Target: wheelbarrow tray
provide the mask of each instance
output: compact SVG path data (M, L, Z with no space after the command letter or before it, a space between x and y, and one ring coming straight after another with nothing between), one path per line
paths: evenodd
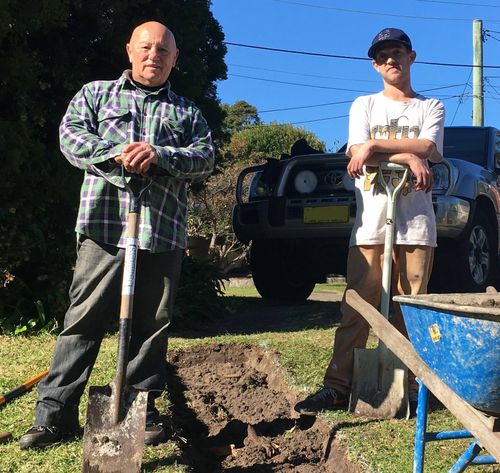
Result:
M418 355L453 391L470 404L480 410L496 415L500 414L500 293L475 293L471 294L436 294L405 296L397 296L393 299L400 303L409 338Z

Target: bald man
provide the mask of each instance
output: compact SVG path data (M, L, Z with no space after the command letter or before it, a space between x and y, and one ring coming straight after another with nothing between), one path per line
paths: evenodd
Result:
M187 183L207 178L213 169L214 153L210 131L198 108L190 101L173 93L168 80L179 54L173 33L161 23L148 22L138 26L133 32L126 49L131 66L118 80L93 82L85 85L71 101L60 127L61 151L71 164L84 171L79 211L76 224L77 258L73 279L69 293L70 305L65 317L63 330L57 339L49 374L39 386L34 425L20 438L20 448L43 448L62 442L82 432L79 422L79 402L89 377L109 322L116 319L118 313L126 236L126 220L128 196L124 183L124 173L134 187L143 188L151 178L153 183L144 194L141 202L139 244L134 302L133 325L127 371L127 383L149 391L145 443L155 445L167 439L154 402L164 389L166 381L165 363L167 347L167 328L171 319L174 297L186 242Z

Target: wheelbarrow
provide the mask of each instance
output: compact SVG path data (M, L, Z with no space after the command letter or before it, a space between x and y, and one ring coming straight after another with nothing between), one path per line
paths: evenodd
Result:
M417 410L417 423L413 473L422 473L426 441L465 438L475 439L450 471L454 473L461 472L470 464L494 464L500 459L500 293L464 294L436 294L394 297L395 302L400 302L410 340L406 339L387 319L353 290L347 290L346 301L366 319L375 333L386 345L417 377L421 385ZM462 423L466 430L451 432L432 433L426 432L427 390L431 391L442 404ZM478 456L483 448L491 455Z

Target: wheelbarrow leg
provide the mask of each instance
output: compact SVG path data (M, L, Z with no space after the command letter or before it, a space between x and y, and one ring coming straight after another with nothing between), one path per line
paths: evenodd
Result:
M448 473L462 473L469 465L474 464L491 464L496 462L481 462L475 461L477 456L481 452L482 448L476 439L470 445L464 452L453 466Z
M417 405L416 426L414 452L414 456L413 473L423 473L424 469L425 447L425 440L427 423L428 405L429 392L426 386L417 378L419 384L418 401Z
M440 440L447 440L471 438L472 436L468 430L463 430L439 432L427 432L427 423L429 392L428 388L417 378L419 385L414 451L413 473L424 473L425 447L426 442ZM478 441L474 440L457 461L448 471L448 473L462 473L469 465L489 465L497 463L495 458L491 454L480 455L482 448Z

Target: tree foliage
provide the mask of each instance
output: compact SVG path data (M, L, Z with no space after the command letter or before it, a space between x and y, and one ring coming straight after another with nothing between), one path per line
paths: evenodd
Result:
M312 147L321 151L325 151L325 144L316 137L313 133L309 132L302 128L295 127L290 124L281 124L274 122L270 124L246 128L233 134L229 143L227 150L235 161L253 162L257 160L262 160L267 157L279 158L283 154L289 153L292 146L296 141L302 138L306 140Z
M4 177L0 192L0 326L2 317L36 312L33 301L40 300L49 315L61 314L66 304L64 299L74 257L74 229L81 173L64 160L59 151L58 126L69 101L85 82L100 79L115 79L130 65L124 49L133 28L145 20L158 20L168 25L175 34L180 53L178 66L171 76L172 87L178 93L195 101L202 110L217 139L221 134L221 123L224 115L217 98L216 81L226 78L226 67L223 59L226 51L220 26L209 11L209 0L165 0L158 2L151 0L41 0L34 2L3 0L0 4L0 59L2 70L0 77L0 141Z
M226 114L226 115L223 121L223 130L229 137L236 132L252 126L259 125L261 121L256 108L245 101L239 100L232 105L222 104L222 108Z

